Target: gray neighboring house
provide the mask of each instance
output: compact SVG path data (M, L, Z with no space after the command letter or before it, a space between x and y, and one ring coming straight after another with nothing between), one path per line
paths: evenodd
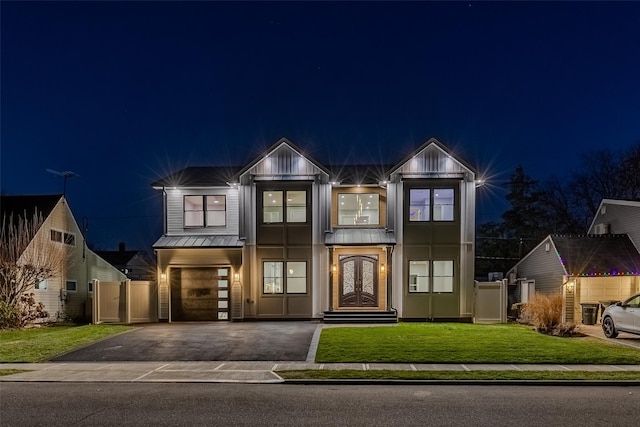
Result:
M565 298L564 321L578 323L582 322L582 312L583 304L598 304L604 307L614 301L622 300L640 291L640 202L604 199L601 204L589 229L589 234L580 236L568 236L550 235L506 273L509 281L514 287L515 301L522 301L530 282L535 282L535 291L547 294L562 293Z
M145 252L137 250L127 250L124 242L119 243L117 251L95 250L96 254L105 260L126 275L130 280L147 281L156 281L156 269L154 260L150 260Z

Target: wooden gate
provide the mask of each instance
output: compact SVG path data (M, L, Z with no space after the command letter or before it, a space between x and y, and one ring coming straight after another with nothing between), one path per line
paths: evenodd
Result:
M134 281L128 280L121 282L102 282L95 280L93 285L94 295L92 302L92 320L93 324L102 323L145 323L158 321L157 309L158 305L158 290L156 282L150 281Z

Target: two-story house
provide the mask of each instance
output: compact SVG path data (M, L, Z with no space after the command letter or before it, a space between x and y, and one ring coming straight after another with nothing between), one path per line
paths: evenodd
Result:
M326 321L381 321L441 319L470 320L472 316L474 248L475 172L438 141L432 138L396 165L322 165L286 139L281 139L252 163L234 168L208 167L189 167L153 183L154 188L163 191L164 235L153 245L157 255L159 286L159 311L161 320L322 319Z

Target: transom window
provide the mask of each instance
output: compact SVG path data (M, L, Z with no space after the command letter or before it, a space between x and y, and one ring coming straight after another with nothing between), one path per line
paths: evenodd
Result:
M338 225L379 225L379 194L375 193L360 193L356 194L350 193L338 194Z
M455 221L455 216L454 212L455 204L455 193L453 188L438 188L436 189L410 189L409 194L409 208L408 221L413 222L442 221Z
M201 195L195 196L189 195L184 197L184 227L214 227L226 225L226 196L222 195Z
M454 260L413 260L409 262L409 293L452 293L454 290Z
M307 263L303 261L267 261L263 263L263 294L303 294L307 293L307 271L306 267Z
M288 223L303 223L307 222L307 195L305 190L290 190L286 191L263 191L263 223L281 223L286 221Z

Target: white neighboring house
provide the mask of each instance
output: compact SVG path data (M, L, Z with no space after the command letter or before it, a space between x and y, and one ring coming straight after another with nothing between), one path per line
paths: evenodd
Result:
M66 317L91 317L91 301L93 290L93 281L125 281L126 276L88 248L83 235L64 196L58 195L30 195L0 196L0 209L2 217L13 216L15 222L18 215L30 221L36 212L42 216L43 222L26 251L53 245L62 245L66 259L65 265L60 273L43 281L32 290L37 301L43 303L50 316L48 320L62 319Z

